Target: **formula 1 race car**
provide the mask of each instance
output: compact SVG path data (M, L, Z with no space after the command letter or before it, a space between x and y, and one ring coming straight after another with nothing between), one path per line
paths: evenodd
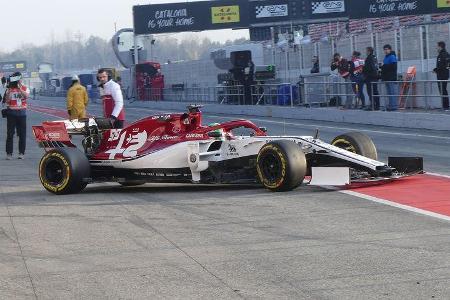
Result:
M307 179L311 185L347 186L351 184L390 181L407 175L423 172L423 163L421 158L390 158L388 165L377 160L377 151L373 142L368 136L358 132L352 132L338 136L329 144L319 140L317 130L314 136L267 136L265 128L261 128L247 120L237 120L206 126L202 125L202 114L199 106L191 105L186 113L164 114L147 117L137 121L122 129L113 129L109 119L99 118L45 122L38 126L33 126L33 133L40 146L46 151L39 164L39 178L46 190L56 194L65 194L81 192L89 183L100 182L117 182L125 186L133 186L151 182L178 183L223 184L237 184L258 183L272 191L289 191L299 186ZM81 151L72 140L77 135L81 136Z

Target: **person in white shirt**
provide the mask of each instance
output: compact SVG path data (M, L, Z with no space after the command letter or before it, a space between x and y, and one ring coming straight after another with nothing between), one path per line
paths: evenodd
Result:
M104 118L110 118L114 128L119 129L124 127L125 115L124 108L124 104L122 92L119 84L113 81L111 72L107 69L100 69L97 74L97 79L100 83L100 93L103 103Z

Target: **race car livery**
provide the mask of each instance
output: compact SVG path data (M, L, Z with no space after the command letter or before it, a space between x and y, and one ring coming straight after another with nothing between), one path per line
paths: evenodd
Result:
M33 126L33 131L36 139L46 152L41 160L39 168L40 179L44 187L51 192L58 194L75 193L83 190L88 183L99 182L118 182L124 186L138 185L149 182L220 184L260 184L272 191L290 191L309 179L309 184L332 185L344 186L358 183L385 182L423 171L422 158L394 158L387 164L377 160L377 151L370 137L358 132L351 132L338 136L330 144L318 139L318 132L313 136L269 136L266 129L257 126L249 120L236 120L208 126L202 125L202 114L199 106L189 106L187 113L165 114L150 116L137 121L122 129L112 129L108 119L100 118L46 122L39 126ZM78 149L71 138L77 135L81 136L82 149Z

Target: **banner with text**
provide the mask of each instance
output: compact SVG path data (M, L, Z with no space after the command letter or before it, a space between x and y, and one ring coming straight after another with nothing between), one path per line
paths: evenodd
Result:
M367 0L363 1L357 0L351 0L349 14L350 19L376 18L393 16L416 15L427 14L432 12L432 2L437 0Z

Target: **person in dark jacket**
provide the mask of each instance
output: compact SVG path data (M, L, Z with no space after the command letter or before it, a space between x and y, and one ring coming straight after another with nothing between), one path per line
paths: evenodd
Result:
M310 71L311 74L318 73L320 73L320 65L318 56L313 56L312 60L313 66L311 70Z
M339 53L335 53L337 54L334 54L332 63L330 67L332 71L333 71L337 70L341 76L345 79L348 79L350 76L351 67L351 63L346 59L342 57Z
M446 44L442 41L438 43L437 47L438 53L436 67L433 71L437 76L437 80L439 80L438 85L439 91L442 97L442 106L444 110L449 110L449 100L447 86L447 82L449 78L449 61L450 59L449 54L446 49Z
M345 89L346 99L344 107L347 108L351 108L352 104L352 98L354 98L350 96L351 92L351 84L350 77L352 69L352 65L351 62L344 58L338 53L333 54L333 59L330 67L332 72L333 71L337 70L340 75L345 81Z
M366 110L379 110L380 106L380 102L378 88L379 71L378 62L377 58L374 53L374 49L371 47L367 47L366 50L367 58L366 56L363 72L365 78L366 84L367 93L369 97L370 101L370 105Z
M391 45L387 44L383 48L385 55L381 69L381 79L385 82L387 93L389 99L389 103L386 109L388 111L396 111L398 107L398 86L397 81L397 65L398 61L395 53L392 49Z

